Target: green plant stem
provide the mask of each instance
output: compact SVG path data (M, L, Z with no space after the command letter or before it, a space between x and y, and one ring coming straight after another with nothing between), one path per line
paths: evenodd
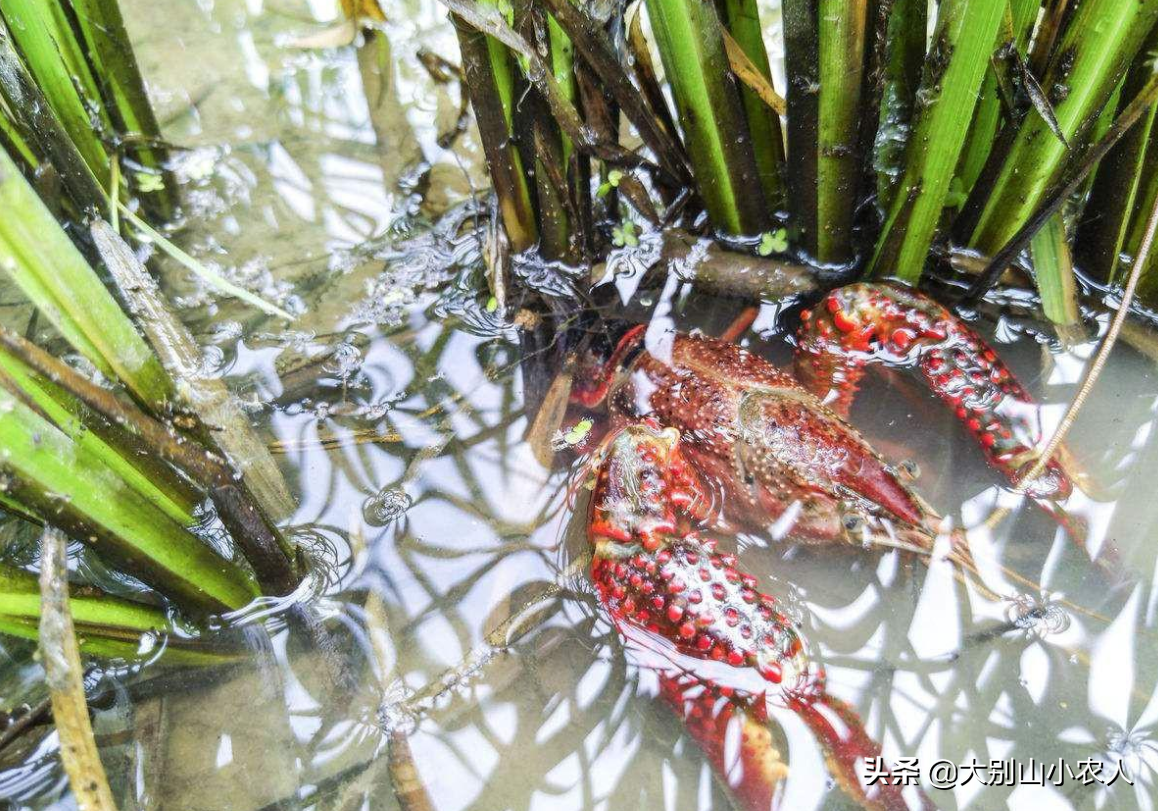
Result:
M818 162L820 85L819 62L819 0L783 0L782 5L787 83L787 148L786 173L792 241L810 255L816 256L818 240Z
M512 250L517 253L527 250L537 242L538 236L530 189L519 152L513 143L512 113L514 86L514 69L511 55L507 48L455 17L465 79L464 87L470 96L505 231Z
M165 153L156 145L161 142L162 134L146 90L132 46L125 28L118 0L70 0L110 114L119 132L137 163L159 175L163 185L159 191L142 193L156 215L165 219L171 215L176 205L175 181L164 167Z
M907 150L905 172L876 247L869 271L878 276L894 276L912 284L919 280L949 191L967 130L961 122L970 120L1005 6L1005 0L943 0L933 42L922 81L914 131Z
M902 173L904 152L909 140L915 101L925 57L928 5L927 0L893 0L886 26L884 63L881 67L882 84L876 134L873 146L873 161L877 176L878 206L886 212L892 201L896 184Z
M0 268L19 286L27 297L77 351L90 360L105 376L122 381L139 401L155 413L165 413L172 396L172 384L163 368L103 284L4 151L0 153L0 211L6 212L0 219Z
M10 145L0 144L6 150L17 149L16 157L24 163L30 177L46 162L52 166L78 211L94 210L102 204L103 192L91 170L17 52L4 24L0 20L0 117L13 134Z
M1031 247L1035 279L1041 298L1043 310L1047 318L1056 324L1069 325L1077 323L1080 315L1077 303L1077 293L1072 260L1064 222L1061 214L1056 214L1032 240Z
M766 202L775 209L785 206L785 191L782 176L784 156L784 148L779 115L767 105L753 89L744 85L740 91L749 128L757 168ZM725 27L762 77L771 85L772 79L771 69L764 41L757 0L716 0L718 14Z
M1145 224L1144 215L1152 208L1153 197L1158 191L1158 130L1155 126L1158 105L1151 105L1138 123L1106 157L1097 168L1092 190L1079 227L1076 245L1084 271L1105 284L1121 284L1129 263L1122 258L1135 256ZM1129 70L1120 95L1121 102L1132 99L1153 75L1151 52L1158 48L1158 26ZM1140 286L1140 298L1147 301L1146 288L1149 268L1145 268Z
M571 217L566 173L572 145L551 116L549 105L534 86L527 87L525 81L519 80L525 91L520 93L521 101L513 112L513 126L523 166L534 166L533 176L540 254L549 261L573 259L571 240ZM565 99L573 104L576 96L570 56L570 41L540 5L526 0L517 0L514 4L514 27L529 41L534 42L544 51L555 81ZM524 57L518 61L524 73L530 68Z
M6 353L68 391L87 407L125 430L125 439L133 444L134 457L145 457L173 465L207 488L222 521L252 566L265 593L285 594L293 590L298 581L289 558L279 547L279 537L274 527L261 516L241 488L232 469L203 446L187 441L168 426L158 422L148 415L121 404L110 392L88 382L64 364L13 333L0 327L0 345Z
M206 665L221 664L238 658L238 651L229 647L208 645L193 638L160 609L114 596L86 586L71 588L69 604L81 651L88 654L131 661L156 655L156 647L143 643L146 636L152 636L158 645L164 645L160 658L165 664ZM36 575L0 562L0 632L34 641L38 639L38 624L41 614L41 601Z
M961 192L966 195L974 187L992 150L1003 112L996 73L991 66L987 69L980 96L957 171ZM1014 46L1024 57L1041 5L1041 0L1010 0L1009 4Z
M1061 131L1069 144L1080 143L1114 90L1158 18L1158 0L1085 0L1075 9L1060 38L1043 81ZM1017 137L988 195L968 244L983 254L994 254L1013 237L1039 207L1044 194L1060 172L1069 150L1052 134L1046 120L1032 111L1019 126Z
M196 613L241 608L258 593L241 569L216 554L110 470L101 459L69 440L67 436L8 393L0 391L0 444L6 452L0 468L6 476L7 495L40 515L48 517L73 537L88 544L109 561Z
M822 263L846 263L852 258L852 228L862 173L857 147L860 141L861 105L864 83L868 1L864 0L819 0L817 25L819 29L819 88L817 162L817 222L815 256Z
M163 463L151 455L135 454L127 458L107 443L94 428L92 419L84 420L86 410L79 401L57 386L41 378L15 355L0 345L0 385L23 398L77 444L104 461L111 471L156 505L173 520L184 526L193 526L192 510L198 501L189 488L170 473L159 469ZM0 326L0 335L10 334ZM165 484L164 489L153 482Z
M727 59L720 22L713 4L696 0L647 0L647 8L667 78L673 92L694 174L696 186L714 227L731 235L753 235L764 231L770 222L742 102Z
M971 286L964 300L970 302L977 302L1029 244L1032 238L1079 190L1095 167L1138 123L1158 100L1158 74L1151 74L1143 87L1114 120L1103 135L1074 166L1068 169L1063 179L1047 192L1041 205L1011 239L992 257Z
M126 206L118 201L116 205L121 214L141 233L143 239L154 244L163 252L192 272L208 284L227 295L235 297L268 314L292 322L294 317L283 309L266 301L253 293L232 283L191 256L154 229Z
M602 91L619 106L625 116L637 130L642 140L656 157L657 162L665 171L668 181L690 181L691 177L686 151L673 130L665 126L664 105L652 106L652 96L646 92L642 94L631 82L617 51L604 30L573 0L544 0L545 5L572 42L575 50L602 83Z
M42 0L6 0L0 7L0 11L29 71L93 174L99 187L107 187L109 174L109 159L99 132L93 125L90 109L100 110L102 105L91 74L70 28L64 27L63 10L59 3Z
M279 594L293 588L300 576L296 551L276 526L294 510L294 501L265 443L256 434L233 396L219 378L204 378L198 370L201 352L186 328L174 316L154 282L119 235L100 219L90 226L90 234L128 308L175 379L180 381L180 399L193 423L192 435L206 448L216 450L243 474L237 479L228 468L219 468L207 455L190 457L191 450L178 445L172 447L172 462L212 487L211 495L224 522L253 565L265 590ZM164 449L163 438L158 438L152 446ZM148 425L141 425L142 433L147 433Z

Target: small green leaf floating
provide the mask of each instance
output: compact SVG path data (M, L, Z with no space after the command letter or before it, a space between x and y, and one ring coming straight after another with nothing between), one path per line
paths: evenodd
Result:
M160 175L156 174L141 172L135 173L136 184L138 191L142 193L149 193L162 191L165 187L163 179Z
M635 228L634 222L628 221L614 227L612 231L613 243L616 247L635 247L639 245L639 240Z
M623 176L623 171L616 169L612 169L607 176L607 180L601 184L596 193L597 197L601 198L607 195L612 188L617 188Z
M757 251L760 256L765 257L777 253L783 253L788 250L787 233L786 229L782 228L772 232L766 232L761 235L761 239Z
M589 418L584 418L571 428L567 432L564 436L564 440L568 446L575 446L581 444L590 432L594 424L593 420Z
M486 303L486 311L489 313L494 313L498 308L498 302L496 297L491 295Z

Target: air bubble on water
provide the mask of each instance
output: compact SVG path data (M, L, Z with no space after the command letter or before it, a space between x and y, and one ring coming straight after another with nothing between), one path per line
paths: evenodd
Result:
M401 517L411 506L412 500L408 494L401 490L386 488L366 500L363 505L363 515L366 522L372 526L384 526Z
M344 381L356 374L361 367L364 359L362 351L356 345L349 343L341 343L335 350L332 356L323 366L324 371Z
M137 652L138 655L144 657L152 653L156 648L159 641L156 635L150 631L140 636Z
M226 320L215 325L210 341L212 344L231 344L236 342L243 335L243 328L240 322L233 320Z

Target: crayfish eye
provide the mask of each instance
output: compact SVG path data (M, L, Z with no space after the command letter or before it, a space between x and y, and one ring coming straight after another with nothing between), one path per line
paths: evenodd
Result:
M898 471L905 480L916 480L920 475L920 467L916 462L910 459L906 459L901 461L898 466Z
M865 525L865 520L861 515L853 513L847 513L842 519L842 524L845 530L851 533L858 531Z

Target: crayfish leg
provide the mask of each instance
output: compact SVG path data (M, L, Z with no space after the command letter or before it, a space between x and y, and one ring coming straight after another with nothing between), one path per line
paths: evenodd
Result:
M663 700L681 719L686 730L701 749L738 804L748 811L770 811L775 804L789 771L763 709L755 699L726 698L685 676L663 674L660 678L660 689Z
M900 780L886 768L881 769L879 777L870 784L865 774L860 771L869 762L881 758L881 748L868 733L859 714L852 706L819 688L788 693L786 705L803 720L824 752L829 771L837 781L843 791L867 811L908 811L911 807L904 795ZM932 811L936 808L931 799L917 786L913 793L923 811Z
M1023 479L1038 466L1043 440L1038 405L1005 364L979 334L939 304L917 292L892 284L861 283L839 288L829 293L816 308L803 314L795 365L798 379L814 396L832 398L835 411L848 410L868 362L878 362L918 368L933 393L949 406L974 437L989 463L1033 499L1082 549L1087 547L1088 526L1082 517L1065 509L1060 503L1071 495L1076 484L1095 500L1106 496L1080 469L1065 446L1061 446L1031 482ZM1126 580L1116 547L1107 540L1096 552L1097 563L1115 580Z
M903 811L899 790L862 786L856 771L858 760L880 753L851 708L818 690L819 674L809 666L796 625L782 610L776 599L757 590L757 578L741 569L735 556L717 551L715 540L701 538L689 525L685 501L695 498L695 478L679 451L679 432L640 424L626 427L609 441L589 507L588 536L594 547L591 576L600 600L621 636L639 643L679 669L677 677L660 673L661 691L666 701L677 710L713 765L747 811L770 811L786 768L774 744L765 705L766 696L784 697L789 708L801 716L816 736L837 781L870 811Z
M819 397L835 396L837 406L848 409L867 363L878 362L918 368L931 390L950 407L976 440L989 463L1037 500L1064 500L1073 491L1073 483L1063 464L1064 452L1046 464L1034 482L1021 482L1038 459L1042 433L1037 404L1007 366L978 333L939 304L919 293L893 284L861 283L835 289L813 310L803 313L795 366L801 383Z
M773 733L778 727L766 709L765 697L730 693L706 684L692 674L660 674L661 697L680 716L690 736L696 741L739 805L746 811L769 811L778 808L790 770L784 756L788 746ZM821 747L828 770L842 791L867 811L910 811L915 807L930 811L936 807L919 787L911 788L911 804L898 777L886 767L880 768L875 779L870 780L868 764L879 759L882 751L866 732L863 722L852 706L821 691L787 691L785 705L801 719Z

